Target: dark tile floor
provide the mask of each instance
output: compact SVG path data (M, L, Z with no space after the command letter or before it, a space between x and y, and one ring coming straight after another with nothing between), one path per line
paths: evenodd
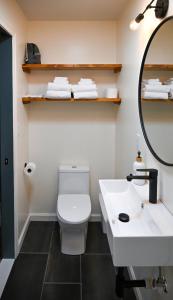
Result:
M1 300L70 300L115 300L119 299L115 295L115 270L113 266L106 235L102 234L101 223L89 223L86 253L80 256L72 256L60 254L60 240L59 227L58 223L52 222L31 222L28 229L20 254L16 260L2 296ZM136 300L132 290L127 290L124 300Z

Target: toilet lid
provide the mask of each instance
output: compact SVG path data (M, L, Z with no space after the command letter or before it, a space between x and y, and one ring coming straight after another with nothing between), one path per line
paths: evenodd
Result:
M83 194L61 194L63 195L59 195L58 199L57 210L58 215L66 222L71 223L81 223L87 220L89 217L91 213L91 203L89 195Z

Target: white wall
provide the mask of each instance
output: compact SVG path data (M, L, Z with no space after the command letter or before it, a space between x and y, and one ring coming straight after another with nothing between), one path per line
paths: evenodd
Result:
M111 178L115 177L115 163L116 143L115 145L117 108L114 104L88 103L40 103L27 105L29 113L29 154L30 160L35 161L37 165L37 170L31 182L30 195L31 209L31 213L56 213L57 191L57 175L58 165L62 163L70 163L89 164L91 172L91 186L92 214L100 214L98 198L98 178ZM116 63L116 22L29 22L28 27L28 41L36 43L39 47L42 55L42 63ZM117 75L111 71L84 71L57 71L33 72L27 75L29 84L29 93L43 93L46 89L47 82L53 80L54 76L68 76L71 83L77 83L81 77L90 77L94 79L98 85L99 89L99 96L103 96L105 87L108 86L116 86Z
M73 63L116 63L116 22L110 21L89 21L91 22L83 21L33 21L28 23L28 41L37 43L40 48L43 63L60 63L64 64Z
M14 111L14 157L15 193L16 228L17 239L19 237L25 222L28 215L29 207L27 189L27 184L25 181L23 174L23 170L24 162L27 161L28 153L28 135L27 118L27 114L26 110L21 101L21 96L25 93L27 88L26 77L23 73L21 69L21 64L23 63L24 49L24 45L26 41L26 25L27 25L25 17L16 3L16 1L10 0L0 0L0 25L2 26L13 35L13 75Z
M116 146L118 144L116 165L118 166L118 177L125 177L132 170L132 166L136 153L136 132L141 132L138 111L138 82L140 66L145 48L148 40L152 32L159 22L154 16L154 11L152 10L146 13L145 17L138 31L134 32L129 30L129 23L139 12L143 11L149 1L134 0L129 2L121 18L118 23L118 36L119 50L117 59L122 63L124 67L121 73L119 83L123 103L120 108L117 119L117 138ZM164 166L158 163L149 152L142 137L142 148L147 167L156 167L160 172L159 180L161 191L161 198L170 210L173 212L172 187L173 173L173 168ZM166 295L160 295L158 292L141 289L143 297L146 300L172 299L173 295L173 291L172 280L173 272L172 268L165 268L165 272L168 280L169 288L169 293ZM154 268L136 268L135 271L137 278L142 278L148 275L157 274L157 270ZM170 1L170 6L168 15L171 15L173 11L173 0Z

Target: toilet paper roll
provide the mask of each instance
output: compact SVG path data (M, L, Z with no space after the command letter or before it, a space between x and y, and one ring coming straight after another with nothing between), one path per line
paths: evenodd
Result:
M118 96L118 92L117 88L108 88L105 90L105 94L106 98L117 98Z
M26 164L24 168L24 174L27 176L31 177L34 173L36 169L36 167L35 163L31 162L30 162Z

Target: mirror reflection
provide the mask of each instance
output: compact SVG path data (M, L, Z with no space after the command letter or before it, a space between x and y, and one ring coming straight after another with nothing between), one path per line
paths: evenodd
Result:
M150 145L156 154L164 163L173 164L173 41L172 37L173 27L173 19L170 19L160 27L160 28L156 33L150 45L146 58L142 76L141 91L141 96L142 118L147 137Z

